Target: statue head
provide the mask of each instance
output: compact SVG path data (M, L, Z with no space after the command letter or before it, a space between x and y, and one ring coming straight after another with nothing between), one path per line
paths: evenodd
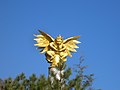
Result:
M60 45L63 41L62 35L61 37L60 35L56 37L55 42L56 44Z

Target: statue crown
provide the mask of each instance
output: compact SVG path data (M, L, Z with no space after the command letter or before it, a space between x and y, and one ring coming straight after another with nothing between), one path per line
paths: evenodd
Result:
M59 35L55 38L58 39L62 39L64 38L60 35Z

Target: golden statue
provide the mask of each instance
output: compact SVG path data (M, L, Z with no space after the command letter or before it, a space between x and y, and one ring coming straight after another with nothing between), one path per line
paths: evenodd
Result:
M44 32L43 32L39 30L40 34L41 35L35 35L36 38L34 40L38 43L34 45L39 47L37 48L39 49L43 49L39 52L44 53L45 51L46 59L50 64L51 62L51 67L59 66L58 65L60 62L61 59L63 62L66 62L66 57L68 56L72 57L71 52L76 52L75 48L79 48L76 44L80 43L80 42L76 40L81 36L77 36L71 37L67 39L63 40L63 39L60 35L56 37L56 39L53 38L49 35Z

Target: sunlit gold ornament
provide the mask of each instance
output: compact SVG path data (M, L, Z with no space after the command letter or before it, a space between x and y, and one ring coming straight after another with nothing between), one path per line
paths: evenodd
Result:
M59 66L58 65L60 62L61 59L63 62L66 62L66 57L68 56L72 57L71 52L76 52L75 48L79 48L76 44L80 43L80 42L76 40L79 38L80 38L80 36L76 36L68 38L64 40L63 39L60 35L56 37L56 39L53 38L49 35L44 32L43 32L39 30L40 34L39 35L35 35L36 38L34 40L38 43L33 45L38 46L38 49L43 49L39 52L44 53L45 51L46 61L47 59L48 63L51 63L51 67Z

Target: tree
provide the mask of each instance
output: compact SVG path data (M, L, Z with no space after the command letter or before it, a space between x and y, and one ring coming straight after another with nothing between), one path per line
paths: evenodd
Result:
M40 77L36 77L36 76L37 75L33 74L27 79L24 73L19 74L15 79L9 78L4 80L0 79L0 90L93 90L92 85L94 79L93 78L94 75L92 74L86 75L84 72L84 71L86 68L86 66L82 65L83 61L84 61L82 57L81 58L79 64L76 64L74 68L75 69L73 69L69 67L67 67L67 65L65 63L59 66L61 67L57 68L58 71L55 75L54 72L50 72L49 76L47 77L44 75L40 75ZM70 76L73 74L71 73L75 73L76 75L75 77L71 79Z

